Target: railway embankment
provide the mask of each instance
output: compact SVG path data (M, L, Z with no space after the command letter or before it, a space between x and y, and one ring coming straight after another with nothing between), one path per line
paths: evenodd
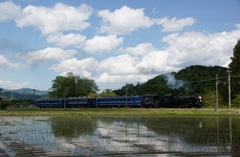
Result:
M0 116L36 116L47 115L51 116L58 115L80 115L78 116L85 115L89 115L87 116L96 115L102 115L106 116L107 115L111 116L118 115L130 115L128 116L141 115L152 116L157 115L159 116L164 115L177 116L181 115L188 116L240 116L240 109L219 109L216 111L215 109L203 108L197 109L199 108L184 109L180 108L182 109L175 108L177 109L159 108L160 109L152 108L64 108L42 108L44 109L36 108L11 108L13 109L0 110Z

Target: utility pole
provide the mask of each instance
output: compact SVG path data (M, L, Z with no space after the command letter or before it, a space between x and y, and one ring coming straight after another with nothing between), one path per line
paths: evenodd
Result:
M126 83L126 109L127 107L127 81Z
M2 96L2 90L4 89L0 88L0 107L1 105L2 99L1 94Z
M228 85L229 99L229 109L231 109L231 90L230 77L230 70L228 68Z
M13 103L13 92L11 90L11 105L15 105Z
M35 106L35 94L36 90L35 89L35 85L34 88L34 97L33 102L33 106Z
M65 97L64 106L64 110L66 107L66 87L65 89Z
M216 107L215 111L219 110L218 109L218 84L220 81L218 79L218 75L216 73Z
M215 111L219 110L218 109L218 75L216 73L216 107Z
M23 89L23 91L23 105L21 106L24 106L25 92Z
M139 94L139 77L138 79L138 96Z
M76 77L74 81L75 83L75 93L76 99L78 96L78 92L77 94L78 86L78 82Z

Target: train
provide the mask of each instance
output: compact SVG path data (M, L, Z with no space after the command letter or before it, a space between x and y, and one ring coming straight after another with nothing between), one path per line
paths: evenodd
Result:
M142 97L142 107L149 108L147 107L160 108L198 108L202 107L202 97L194 94L190 95L185 95L181 94L177 95L173 94L165 94L165 95L161 97L156 94L147 94Z
M143 96L121 96L113 97L91 98L87 97L69 98L49 99L41 100L37 100L36 102L36 106L40 108L76 108L85 107L94 108L119 107L140 108L140 107L147 108L198 108L202 107L202 105L201 96L193 95L186 95L178 94L180 95L170 94L165 94L164 96L160 96L156 94L147 94Z

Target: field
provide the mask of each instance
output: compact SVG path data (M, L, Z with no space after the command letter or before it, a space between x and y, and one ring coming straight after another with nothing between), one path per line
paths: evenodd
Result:
M173 109L117 108L73 108L61 109L57 108L53 109L47 108L43 109L35 108L14 108L16 109L0 110L0 156L14 157L15 156L23 157L28 156L67 156L71 157L82 156L129 156L130 152L132 157L147 156L156 156L160 155L167 156L240 156L240 109L220 109L216 111L213 109Z
M64 109L56 108L52 109L48 108L41 109L37 108L16 108L14 109L0 110L0 115L3 116L21 116L52 115L198 115L215 116L213 115L219 116L223 115L234 116L239 116L240 114L240 109L219 109L216 111L213 109L204 108L198 109L152 109L138 108L87 108L70 108Z
M240 117L238 116L172 116L158 115L148 116L132 115L106 116L102 115L98 116L90 115L84 115L80 116L76 115L65 115L47 116L0 116L0 156L13 157L17 156L20 157L44 156L55 157L65 156L72 157L83 156L87 157L94 156L123 156L127 157L160 156L168 156L189 157L202 156L206 157L219 156L240 156Z

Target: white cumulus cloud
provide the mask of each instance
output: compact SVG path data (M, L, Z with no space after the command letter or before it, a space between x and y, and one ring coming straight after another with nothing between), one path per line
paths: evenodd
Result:
M62 31L72 30L79 31L83 30L90 26L90 23L85 21L88 20L90 15L92 14L93 10L92 8L85 4L81 4L80 6L76 7L69 6L61 3L57 3L53 8L44 7L42 6L38 7L30 5L26 7L22 11L24 15L21 19L17 19L16 22L18 27L34 27L40 30L43 35L46 35Z
M230 61L230 55L231 57L233 52L232 50L236 43L240 35L240 31L239 29L229 32L222 32L210 34L205 34L198 32L186 32L182 34L177 33L171 34L165 37L161 40L169 45L163 50L169 53L168 58L170 65L176 66L180 66L182 68L191 65L201 64L202 65L214 65L227 66Z
M11 63L7 58L2 55L0 55L0 67L7 66L13 68L17 68L19 65L16 63Z
M126 84L124 83L130 83L135 84L139 81L140 82L146 82L147 80L152 78L156 76L157 75L153 75L137 74L121 75L114 74L110 74L106 72L103 72L99 77L95 78L96 82L99 84L106 85L106 88L110 88L108 87L112 85L115 86L117 84L119 84L123 86L124 85Z
M122 46L121 48L117 51L122 52L136 56L140 55L141 56L145 55L152 51L156 50L152 44L153 43L141 43L135 47L129 47L124 49Z
M108 52L114 49L119 46L119 45L123 43L123 38L117 38L117 36L115 35L111 35L107 36L96 36L91 39L87 40L82 46L82 48L85 52L90 53L95 53Z
M61 33L57 33L55 34L49 35L46 40L46 41L50 43L54 43L55 45L60 47L73 46L79 45L81 43L85 41L86 38L87 37L80 34L76 34L72 33L65 35L64 35Z
M236 24L235 26L239 29L240 29L240 24Z
M64 50L60 48L49 48L51 47L42 50L40 50L33 52L29 52L25 55L24 56L25 61L29 64L39 64L45 62L58 61L65 60L72 57L73 55L77 53L75 50Z
M17 83L10 81L8 81L0 80L0 86L1 88L10 90L17 89L25 88L29 87L29 82Z
M141 61L137 64L136 69L139 72L137 73L148 74L160 74L165 73L169 71L175 71L179 69L173 66L169 65L170 60L168 60L168 52L159 50L154 50L156 51L152 51L142 57Z
M183 30L184 27L193 25L195 23L195 19L191 17L189 17L178 19L175 17L171 19L167 19L165 18L163 19L158 21L157 24L162 25L163 28L162 31L167 32L175 31L179 31Z
M0 21L10 20L14 20L20 18L22 14L21 11L21 7L16 5L13 3L9 1L4 2L0 3Z
M102 60L99 66L99 70L107 72L111 74L125 75L128 74L132 73L136 73L134 66L135 68L135 66L139 61L137 57L133 57L133 56L127 54L123 54L118 56L112 57Z
M9 63L9 62L4 56L0 55L0 65L4 65Z
M48 69L64 74L68 72L72 72L81 76L86 77L91 77L92 73L90 72L93 71L97 69L99 63L93 58L91 56L90 58L86 58L82 60L78 60L75 58L68 59L60 62L59 64L55 64Z
M133 9L129 7L125 6L121 7L123 8L117 9L113 12L111 12L108 10L102 10L98 12L98 17L99 15L102 19L102 25L100 29L101 34L102 33L115 34L117 35L120 34L128 34L132 32L141 28L148 28L152 26L155 22L156 21L149 18L150 17L145 16L144 10L143 8L139 9Z

